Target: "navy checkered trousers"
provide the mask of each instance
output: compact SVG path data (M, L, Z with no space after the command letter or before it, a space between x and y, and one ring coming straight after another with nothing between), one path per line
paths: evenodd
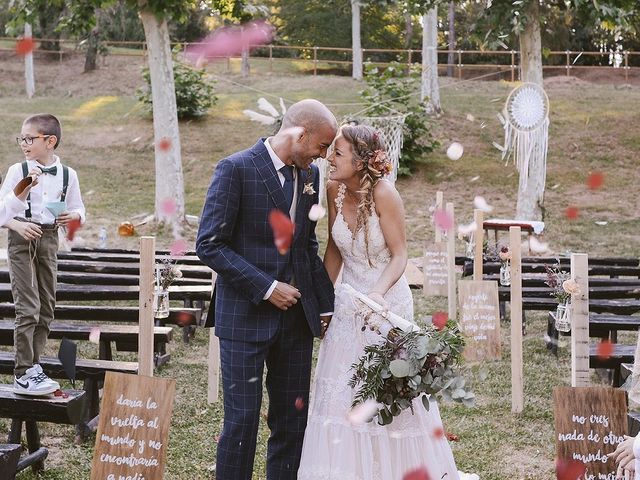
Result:
M275 247L273 233L268 221L269 212L277 208L288 214L288 203L273 163L262 139L249 149L234 154L218 162L205 202L195 248L200 259L219 274L207 318L207 326L214 326L219 338L224 399L224 427L218 443L216 477L220 480L251 480L263 389L262 382L265 364L267 368L266 386L269 397L268 423L271 433L268 443L267 464L267 480L296 479L307 416L313 337L320 334L319 313L333 311L333 286L319 257L314 223L307 218L311 206L319 202L319 173L316 165L311 165L311 175L298 170L297 201L294 238L290 251L282 256ZM301 296L297 305L284 312L262 299L274 280L287 281L292 271ZM304 194L304 183L312 182L315 194Z

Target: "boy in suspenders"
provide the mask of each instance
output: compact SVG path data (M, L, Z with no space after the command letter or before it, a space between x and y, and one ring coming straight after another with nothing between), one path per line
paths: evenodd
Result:
M16 314L14 334L15 358L14 393L26 395L47 395L59 389L59 384L46 376L38 363L44 349L49 332L49 326L54 317L57 270L58 228L74 221L85 222L85 210L82 200L77 175L74 169L61 165L59 157L53 153L61 140L61 127L57 118L49 114L38 114L24 120L21 133L17 140L25 156L25 161L11 166L0 189L1 199L25 177L39 171L38 184L32 188L27 199L27 207L22 214L6 222L4 226L8 227L8 255L10 279Z

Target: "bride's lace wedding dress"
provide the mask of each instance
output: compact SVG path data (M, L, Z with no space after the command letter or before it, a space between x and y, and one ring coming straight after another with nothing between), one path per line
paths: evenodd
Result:
M309 417L298 476L298 480L401 480L405 472L424 466L433 480L458 480L458 474L448 441L442 434L442 423L436 402L432 400L430 410L426 410L419 399L414 402L414 414L407 410L393 420L389 426L380 426L375 419L363 425L352 425L347 418L355 392L348 384L353 372L350 367L362 354L365 345L381 341L381 337L368 329L362 332L362 319L357 313L359 307L341 286L337 284L334 316L325 337L321 344L310 401ZM342 208L346 187L340 183L336 199L337 213L331 233L343 259L342 281L360 292L369 293L391 258L374 207L369 220L369 255L373 266L369 265L365 252L364 230L358 231L354 238L342 214ZM404 318L413 321L413 298L404 275L385 295L390 310Z

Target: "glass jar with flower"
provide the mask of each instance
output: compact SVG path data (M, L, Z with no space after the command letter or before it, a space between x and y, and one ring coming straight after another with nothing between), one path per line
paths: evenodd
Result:
M511 252L507 246L502 246L498 254L499 258L501 262L499 279L500 285L505 286L511 286L511 273L510 268Z
M154 297L153 296L154 318L167 318L170 312L169 293L168 288L176 278L181 278L182 274L180 270L176 265L175 261L168 259L163 259L158 265L156 263Z
M555 328L560 332L571 332L571 305L570 301L572 296L581 294L579 286L575 280L571 279L569 273L561 270L559 262L555 267L545 266L547 277L545 282L552 290L551 294L558 302L555 318Z

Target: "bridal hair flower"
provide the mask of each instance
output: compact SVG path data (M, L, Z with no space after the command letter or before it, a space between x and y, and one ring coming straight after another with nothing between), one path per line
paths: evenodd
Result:
M383 176L391 173L392 169L392 164L389 159L387 154L383 149L378 149L373 151L367 162L369 167L377 172Z

